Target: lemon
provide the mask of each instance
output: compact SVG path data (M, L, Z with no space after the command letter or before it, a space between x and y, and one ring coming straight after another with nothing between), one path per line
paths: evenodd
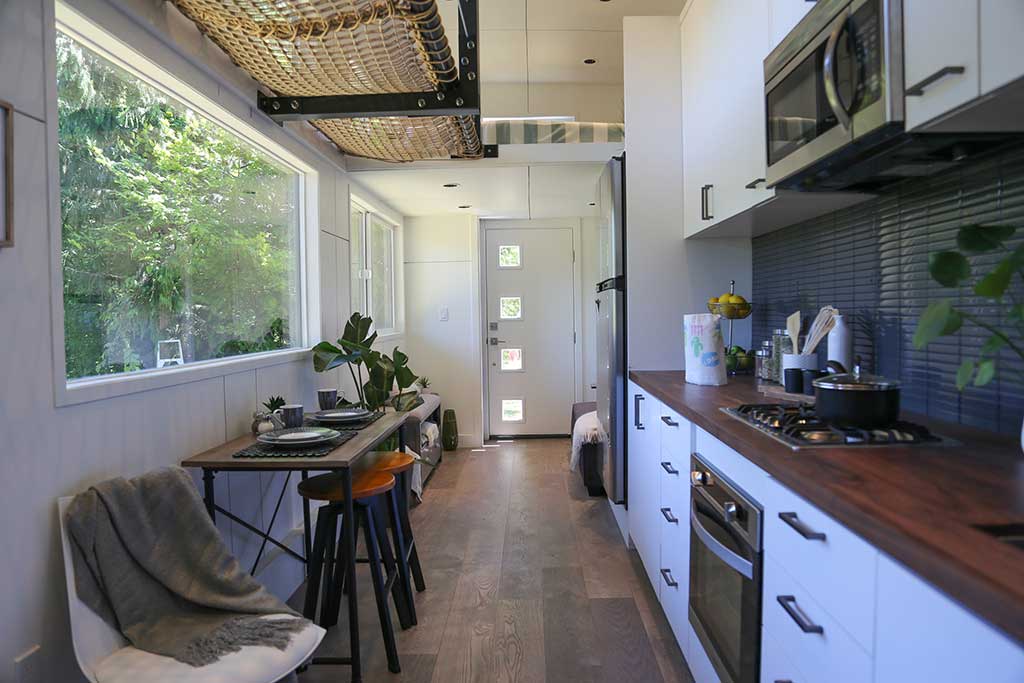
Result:
M728 303L737 304L745 304L746 300L742 296L733 294L729 298Z
M711 305L717 304L719 300L718 299L717 297L711 297L707 302Z
M719 302L717 303L730 303L730 299L732 295L728 293L725 293L718 297L717 301Z

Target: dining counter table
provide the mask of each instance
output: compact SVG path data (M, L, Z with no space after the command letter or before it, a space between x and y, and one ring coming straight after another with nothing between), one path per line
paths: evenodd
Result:
M323 456L281 456L237 457L238 452L257 443L255 436L247 434L183 460L182 467L202 470L204 501L211 518L215 520L217 514L222 514L262 538L262 545L253 567L254 572L267 543L271 543L305 564L311 553L310 510L308 500L303 503L304 531L304 555L299 555L295 550L269 535L294 472L298 472L303 480L312 472L338 472L344 494L344 514L346 519L354 519L354 505L352 497L352 471L367 462L366 458L393 435L398 434L399 450L404 450L405 440L402 428L410 418L409 413L386 413L360 430L353 436ZM261 530L218 505L215 496L214 478L221 471L288 472L267 530ZM356 545L354 524L343 524L343 538L349 583L347 598L350 638L350 655L346 657L317 657L312 660L312 664L347 665L351 666L351 681L361 681L356 574Z

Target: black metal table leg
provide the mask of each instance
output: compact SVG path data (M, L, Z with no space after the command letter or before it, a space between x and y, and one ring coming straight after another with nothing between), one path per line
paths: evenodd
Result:
M308 559L304 569L308 578L309 572L308 561L311 555L311 530L310 526L311 512L309 499L303 498L303 520L304 542L304 556ZM306 481L308 477L308 472L304 470L300 472L301 480Z
M359 629L357 580L356 571L356 530L351 468L341 469L341 476L344 498L344 511L345 519L343 540L346 553L345 561L347 574L349 581L349 588L347 596L350 639L350 653L352 675L351 680L355 683L361 682L361 667Z
M203 468L204 500L207 511L212 521L216 523L216 506L214 488L214 484L215 470Z

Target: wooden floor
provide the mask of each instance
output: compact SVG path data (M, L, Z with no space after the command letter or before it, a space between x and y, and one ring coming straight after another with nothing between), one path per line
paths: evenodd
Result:
M569 441L565 438L508 442L482 452L461 450L448 454L427 487L423 503L412 511L412 521L428 589L417 595L418 626L397 633L402 674L388 673L367 568L360 565L360 612L364 678L368 683L409 681L442 683L522 681L556 683L647 683L693 681L634 551L626 549L605 499L588 497L577 473L568 473ZM348 639L344 611L340 625L329 633L317 654L347 655ZM300 683L347 681L346 667L315 666L299 677Z

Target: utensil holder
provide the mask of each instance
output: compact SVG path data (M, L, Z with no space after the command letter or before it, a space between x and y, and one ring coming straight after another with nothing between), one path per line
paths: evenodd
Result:
M782 355L782 367L783 371L790 369L810 370L818 368L818 358L816 354L807 354L809 355L788 353Z

